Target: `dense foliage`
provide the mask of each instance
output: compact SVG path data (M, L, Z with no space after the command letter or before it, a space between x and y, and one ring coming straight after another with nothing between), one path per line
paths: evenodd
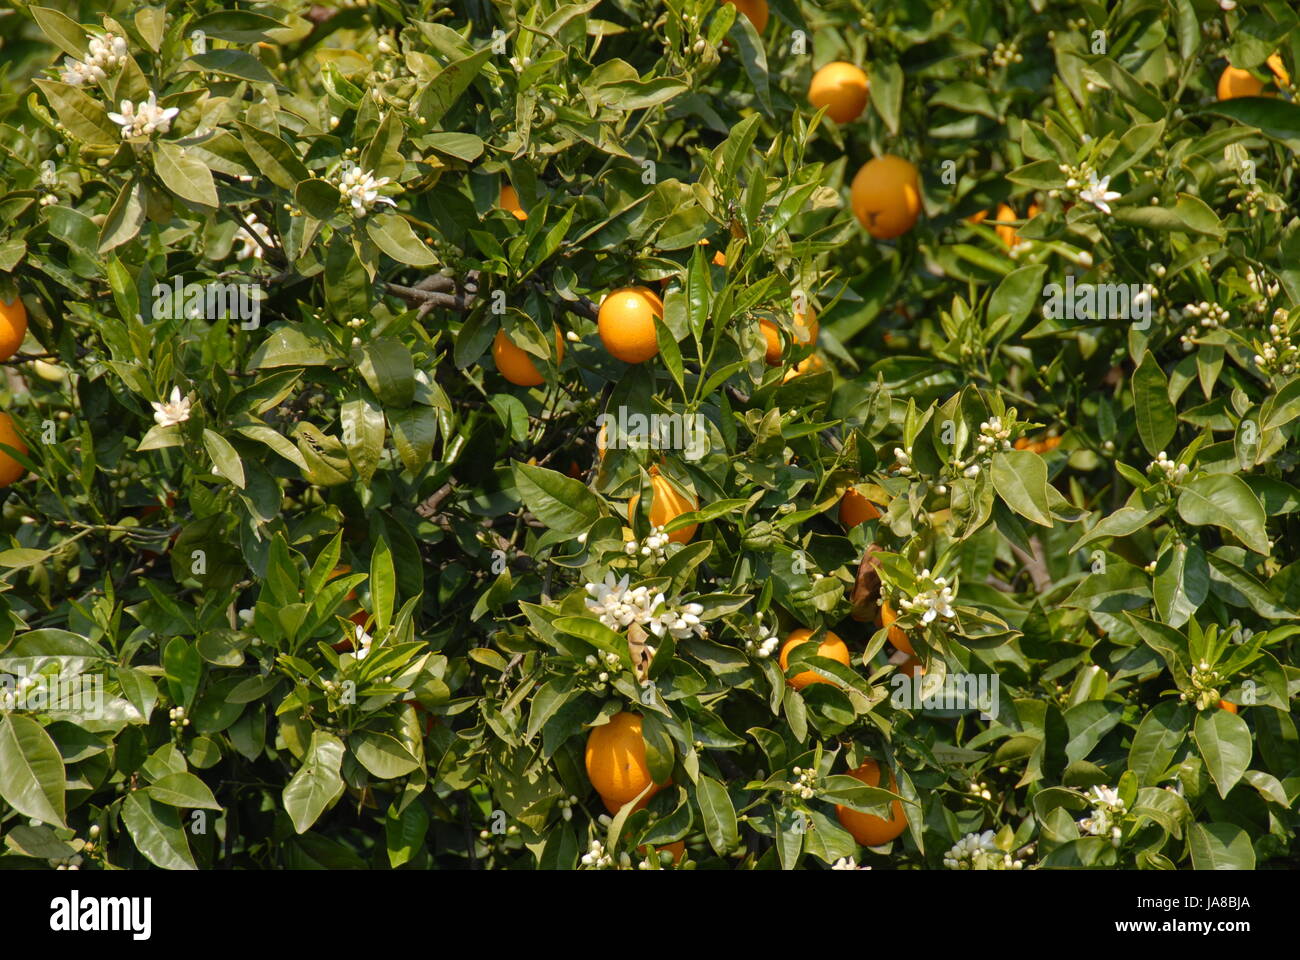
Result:
M713 868L1295 867L1300 786L1296 433L1300 426L1300 220L1296 220L1300 20L1286 2L968 0L758 0L527 2L18 3L0 17L0 303L21 298L27 341L8 359L0 404L18 429L0 448L26 470L5 489L0 567L0 866L542 868L667 866ZM909 161L919 178L919 220L879 240L854 215L873 188L902 204L907 171L853 185L860 166L886 154ZM807 102L812 73L832 60L860 65L871 80L866 111L837 124ZM663 294L649 342L633 335L635 302L596 329L604 295L634 285ZM647 781L618 768L626 713L637 715ZM867 848L845 826L892 814L898 830ZM1253 94L1225 99L1219 80L1230 63ZM628 788L606 807L591 778ZM100 690L94 710L58 690ZM585 748L603 727L613 761Z

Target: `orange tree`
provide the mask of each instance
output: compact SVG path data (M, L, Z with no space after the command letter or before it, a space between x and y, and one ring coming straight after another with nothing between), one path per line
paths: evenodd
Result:
M510 3L47 3L0 18L0 316L4 549L0 551L0 858L12 865L461 868L1218 867L1295 864L1297 815L1295 433L1300 415L1296 193L1296 14L1277 2L1227 12L1204 0L1069 4L697 0Z

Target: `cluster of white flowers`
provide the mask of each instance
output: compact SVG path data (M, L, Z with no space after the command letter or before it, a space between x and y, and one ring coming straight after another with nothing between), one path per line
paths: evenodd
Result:
M988 456L999 449L1004 450L1011 450L1011 426L1004 426L1000 417L992 417L991 419L980 423L980 434L976 441L976 455L982 457Z
M80 866L84 861L82 855L75 855L69 858L59 859L53 859L48 862L57 870L79 870Z
M593 676L595 685L599 689L609 682L612 674L616 674L622 670L622 662L616 653L606 652L599 658L593 654L587 655L584 662L585 672ZM646 647L652 658L654 654L654 647Z
M943 863L946 868L954 870L1018 870L1024 868L1024 861L1013 858L1011 854L1002 850L996 845L994 831L987 830L982 833L971 833L966 835L944 854Z
M610 629L620 631L637 622L661 639L666 633L680 640L692 636L707 637L707 630L700 619L705 609L699 603L687 603L676 609L668 603L662 593L652 595L644 585L629 589L629 574L617 581L610 571L602 583L586 583L586 591L590 595L585 604Z
M766 633L758 640L750 639L746 640L745 648L748 653L760 659L770 658L776 650L780 641L778 636L772 633Z
M1218 708L1221 700L1219 686L1224 680L1223 675L1204 659L1193 665L1190 674L1190 683L1193 690L1180 692L1180 701L1194 701L1199 712L1213 707Z
M148 100L133 104L128 100L121 101L119 113L109 113L108 118L120 126L122 139L128 139L151 136L155 133L167 133L170 129L171 120L180 112L177 107L162 108L157 104L155 91L150 91Z
M578 798L575 794L567 797L561 797L558 802L562 818L566 821L571 820L573 815L572 809L578 802Z
M190 725L191 721L186 715L186 712L183 706L177 706L169 709L169 724L172 728L177 729Z
M156 424L161 427L167 427L177 425L189 419L191 408L191 402L188 397L182 397L179 386L174 386L169 399L163 402L151 402Z
M1274 315L1274 322L1267 328L1271 339L1259 348L1261 352L1254 356L1254 363L1268 374L1280 373L1284 375L1290 375L1300 368L1300 349L1293 343L1289 334L1285 334L1276 321L1285 318L1285 311L1278 309Z
M870 870L871 866L859 866L854 857L839 858L831 867L832 870Z
M893 451L895 457L899 465L897 469L900 474L904 476L909 476L912 472L910 453L899 447L895 447Z
M598 840L592 840L588 852L582 856L581 861L583 866L593 869L606 869L613 866L613 858L607 853L603 844Z
M804 799L812 799L816 794L817 774L815 770L802 768L797 766L792 768L792 773L799 777L796 782L791 783L791 787L797 795Z
M242 260L250 258L262 260L264 246L274 246L272 236L267 226L259 221L255 213L249 213L246 218L246 225L241 225L235 233L234 242L240 246L236 251L236 260Z
M1156 459L1148 465L1147 471L1148 475L1161 472L1168 483L1177 483L1183 480L1189 472L1188 464L1178 464L1167 456L1167 451L1160 451Z
M1177 321L1187 318L1191 321L1186 331L1180 338L1183 350L1189 352L1194 348L1196 337L1205 331L1217 329L1231 318L1226 309L1216 303L1202 302L1186 304L1181 311L1176 310L1172 312L1172 318Z
M1013 40L1009 43L998 42L991 56L992 64L996 67L1004 68L1013 63L1023 63L1023 54L1019 52L1017 41Z
M17 709L29 690L39 684L34 677L26 676L17 681L16 690L0 689L0 711L6 712Z
M387 204L395 207L395 202L389 197L381 195L379 190L390 183L389 177L374 178L371 172L363 170L355 165L349 165L340 176L338 187L341 195L349 204L354 217L359 218L366 216L377 204Z
M106 79L107 75L121 67L127 59L128 51L126 39L107 32L103 37L90 37L88 45L88 55L84 61L69 57L65 58L61 71L61 81L74 86L97 83Z
M629 556L639 555L650 558L657 562L662 562L666 557L667 546L670 542L669 536L663 532L664 526L655 526L642 544L633 538L625 542L624 551Z
M1089 798L1093 805L1090 816L1081 820L1079 826L1090 835L1111 838L1114 845L1119 847L1122 831L1115 821L1126 813L1127 808L1115 789L1103 786L1094 786L1090 792Z
M945 577L933 576L928 568L920 573L919 581L923 588L912 597L899 597L899 608L909 612L915 609L923 610L921 618L924 624L930 624L940 617L947 621L955 618L955 611L952 606L955 596Z
M1263 313L1267 308L1267 299L1276 298L1281 288L1277 281L1270 282L1264 274L1258 273L1251 267L1247 267L1246 278L1252 290L1260 299L1256 301L1255 306L1256 312Z

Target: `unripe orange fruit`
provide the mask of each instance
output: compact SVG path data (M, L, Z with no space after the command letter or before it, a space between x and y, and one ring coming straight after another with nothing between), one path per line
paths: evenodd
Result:
M25 469L17 460L5 452L0 451L0 488L7 487L23 476ZM0 413L0 442L26 454L28 449L18 434L11 418L7 413Z
M880 514L875 504L851 487L842 496L839 507L839 520L846 529L851 529L864 522L879 518Z
M769 9L767 0L725 0L725 2L731 3L737 7L738 11L748 17L758 33L762 34L769 20Z
M499 372L511 383L521 386L536 386L543 383L544 379L530 354L513 343L503 330L498 330L493 342L492 353L495 364ZM554 332L557 365L564 359L564 341L558 327Z
M527 218L527 214L522 208L515 188L508 184L503 184L500 189L499 200L500 208L512 214L517 219L524 222Z
M889 627L888 640L897 649L909 655L915 655L914 650L906 633L903 629L891 625L898 619L897 614L888 601L881 599L878 620L880 627Z
M841 805L837 805L837 816L841 824L857 841L865 846L879 846L897 838L907 828L907 819L900 800L893 800L891 810L891 815L888 820ZM875 760L867 759L857 770L847 771L849 775L869 786L876 787L880 785L880 768ZM891 772L889 790L896 792L897 788L896 780Z
M796 347L803 347L816 342L820 327L810 305L806 315L796 310L792 318L793 338ZM765 360L768 365L775 366L780 364L782 356L782 344L780 330L774 322L765 318L760 318L759 325L766 342Z
M675 864L680 863L685 851L685 844L684 840L680 840L664 845L657 845L657 853L668 852L672 854L672 862ZM643 845L638 848L638 852L643 855L647 855L650 851L650 845Z
M25 337L28 325L28 319L25 306L20 298L15 297L14 301L6 302L0 301L0 361L8 360L18 351Z
M646 799L667 784L654 784L646 760L646 751L642 731L642 719L639 715L624 711L613 716L606 724L591 729L586 746L585 763L588 776L593 786L613 811L632 800L648 787L653 786Z
M663 316L663 303L651 289L643 287L626 287L609 292L602 302L598 314L598 332L607 351L616 358L630 364L642 363L658 354L657 323Z
M817 655L850 666L850 654L846 645L836 634L827 630L818 646ZM804 628L798 628L788 635L779 654L779 662L782 670L787 669L790 652L795 647L808 641L814 631ZM811 669L795 675L787 681L795 690L800 690L814 683L830 683Z
M664 526L682 514L692 512L698 509L698 502L693 498L680 493L667 479L661 476L657 467L650 467L651 480L650 522L653 526L660 527ZM669 542L684 544L692 539L698 528L698 524L691 524L668 533ZM639 501L639 493L630 498L628 508L628 516L629 524L633 523Z
M868 101L869 91L869 81L867 75L856 65L839 61L826 64L813 75L808 94L809 101L814 109L827 108L826 115L837 123L842 124L855 120L861 115Z
M885 155L873 159L862 166L854 178L850 188L851 206L854 214L870 235L877 239L893 239L909 231L915 224L921 209L918 172L915 167L905 159L892 155Z

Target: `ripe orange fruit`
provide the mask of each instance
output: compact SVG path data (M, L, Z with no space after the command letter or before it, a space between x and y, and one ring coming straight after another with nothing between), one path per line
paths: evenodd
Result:
M878 617L878 622L881 627L889 627L888 640L897 649L909 655L916 655L904 629L891 625L898 619L897 614L887 600L881 599Z
M1234 714L1238 713L1238 706L1226 700L1221 699L1219 703L1219 708Z
M326 583L337 577L351 573L351 566L346 564L342 564L335 567L330 573L326 579ZM344 602L349 602L355 600L357 595L354 587L348 593L344 599Z
M981 223L987 218L989 211L986 209L977 212L965 218L964 217L964 222L974 225L977 225Z
M17 460L5 452L0 451L0 488L7 487L23 476L25 469ZM0 413L0 442L26 454L28 449L20 437L10 416L6 413Z
M1018 450L1028 450L1040 454L1048 452L1057 448L1062 440L1060 436L1045 436L1038 440L1031 440L1027 437L1021 437L1016 440L1014 446Z
M503 184L500 189L499 200L500 208L512 214L517 219L524 222L527 218L527 214L522 208L515 188L508 184Z
M1284 87L1290 85L1290 79L1289 74L1279 54L1275 52L1267 58L1266 64L1274 75L1279 86Z
M846 529L851 529L864 522L879 518L880 513L875 504L851 487L842 496L839 507L839 520Z
M820 329L813 310L809 305L806 315L796 310L792 317L793 341L796 347L800 348L816 342ZM766 342L765 359L768 365L775 366L780 364L782 356L782 343L780 330L774 322L765 318L760 318L759 326Z
M812 78L808 94L809 101L814 109L827 108L826 115L839 124L851 122L860 116L868 102L869 82L867 75L854 64L836 61L827 64L816 71Z
M585 751L585 765L590 781L612 812L633 799L649 786L653 787L646 799L668 784L653 784L646 760L645 742L642 733L642 719L639 715L625 711L611 717L608 723L591 729Z
M996 220L998 224L995 228L997 236L1008 249L1012 248L1022 242L1015 229L1009 222L1018 219L1016 212L1009 204L1004 203L999 205L996 215Z
M665 478L661 476L657 467L651 467L649 471L652 479L651 487L650 520L652 525L658 527L664 526L682 514L692 512L699 508L698 500L681 493ZM670 542L685 544L692 539L698 528L698 524L691 524L668 533ZM639 493L630 498L628 508L628 516L629 524L633 523L639 501Z
M842 805L837 805L837 816L841 824L857 841L865 846L879 846L895 839L906 829L907 819L900 800L893 800L891 810L891 815L888 820L858 811ZM857 770L847 771L849 775L875 788L880 782L880 767L875 760L867 759ZM889 789L896 792L897 786L896 779L891 772Z
M825 365L823 360L817 354L812 354L789 370L788 370L783 378L783 383L787 383L792 379L805 373L821 370Z
M28 325L28 319L25 306L20 298L15 297L14 301L6 302L0 301L0 361L8 360L18 351L25 337Z
M850 665L850 654L846 644L835 634L827 629L818 647L817 655L842 663L845 667ZM789 654L794 647L808 641L814 631L804 628L798 628L788 635L780 651L779 660L780 666L784 671L788 666ZM800 690L814 683L830 683L811 669L795 675L787 681L795 690Z
M909 231L915 224L921 210L918 173L916 167L904 159L893 155L885 155L873 159L862 166L854 178L850 188L851 207L855 215L870 235L877 239L893 239Z
M725 253L721 251L716 251L712 259L712 263L716 266L723 267L727 267L727 259ZM706 247L710 246L709 241L705 238L698 240L698 245ZM666 286L670 278L664 278L661 282L661 287Z
M1223 71L1217 83L1217 99L1222 101L1240 97L1248 97L1259 96L1263 91L1264 83L1246 70L1233 67L1229 65Z
M735 5L739 12L745 14L760 34L764 31L769 19L769 10L767 0L724 0Z
M919 658L909 655L906 659L897 665L898 672L907 676L913 678L919 673L924 675L925 671Z
M641 363L655 356L659 350L656 331L657 323L663 316L663 303L651 289L643 287L626 287L609 292L601 303L598 314L598 332L607 351L616 358L631 364Z
M499 372L511 383L521 386L536 386L543 383L544 379L530 354L513 343L503 330L498 330L493 342L492 353L495 364ZM554 333L557 366L564 359L564 341L558 327Z

